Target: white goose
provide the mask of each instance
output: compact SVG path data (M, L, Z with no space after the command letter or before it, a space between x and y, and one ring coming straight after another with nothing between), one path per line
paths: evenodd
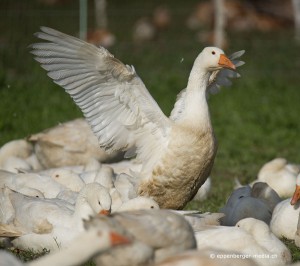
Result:
M125 202L123 202L121 206L115 210L116 212L127 211L136 210L159 209L159 205L152 199L147 197L142 196L138 196L138 197L131 199ZM113 210L112 212L114 212Z
M133 67L124 64L102 47L97 47L76 38L46 27L41 27L42 32L35 34L39 38L50 42L38 43L31 45L35 58L48 73L51 78L68 92L80 108L98 139L100 146L110 152L121 150L127 150L135 145L137 158L142 164L142 170L136 175L140 177L138 188L138 194L151 197L163 208L181 209L193 197L209 175L212 168L217 148L206 97L208 86L215 87L219 84L227 84L229 76L238 76L232 70L243 63L235 64L227 58L222 50L215 47L207 47L197 56L188 81L187 88L180 93L170 117L165 116L136 73ZM243 52L239 52L233 55L232 59L242 56Z
M28 140L33 143L36 156L44 168L50 168L71 165L79 165L87 163L91 157L101 161L106 161L116 157L119 153L107 154L104 150L99 148L97 143L97 139L93 134L90 127L84 119L76 119L58 125L39 133L29 136Z
M294 240L297 246L300 246L299 236L300 234L300 201L299 203L300 195L300 173L297 177L296 188L293 197L285 200L277 204L273 212L272 217L270 224L270 227L273 233L278 237L285 237L289 239Z
M167 257L189 249L196 249L196 243L193 231L190 225L183 216L174 213L168 210L139 210L135 211L117 212L109 216L95 216L88 222L95 227L104 228L109 228L112 230L122 234L122 235L131 237L133 244L139 242L138 246L130 245L111 250L106 255L104 254L96 258L97 265L150 265L145 263L150 256L154 255L155 262L161 260ZM149 248L153 250L154 254L149 253Z
M299 204L294 205L293 207L290 203L291 199L290 198L278 203L273 212L272 217L270 223L270 227L272 231L277 237L282 238L280 237L285 237L292 240L295 238L295 234L297 229L298 218L300 214L300 211Z
M39 174L37 173L17 173L19 174L11 173L6 171L0 170L0 188L7 186L12 189L16 191L21 191L22 189L29 188L38 190L44 194L45 198L54 198L62 191L66 189L75 189L76 192L81 190L80 184L84 185L83 181L78 176L74 175L61 175L62 171L58 171L53 177ZM54 176L59 175L56 177Z
M82 264L96 255L110 249L111 248L120 245L129 244L130 240L123 236L110 230L104 230L100 228L95 227L91 227L74 239L67 248L53 254L47 255L36 260L31 262L28 266L47 266L52 265L67 266L82 265Z
M85 182L81 179L79 175L72 170L70 169L60 168L56 168L58 169L52 169L54 170L50 173L49 171L48 174L45 172L40 172L40 174L47 176L49 176L56 182L73 191L78 192L80 191L85 184Z
M300 167L297 165L289 163L286 159L282 158L276 158L263 165L258 174L258 179L253 182L261 181L259 182L265 182L272 188L277 192L280 197L291 197L293 194L295 188L296 180L297 175L300 173Z
M252 218L245 218L238 222L235 227L223 226L204 226L202 231L195 232L195 236L197 241L197 246L199 250L209 248L217 248L226 251L233 251L249 255L252 258L260 265L284 265L291 262L291 255L289 250L270 230L267 224L262 221ZM266 256L263 258L257 255Z
M0 260L2 266L46 266L53 265L66 266L70 266L81 265L94 256L116 246L130 243L129 239L119 234L109 230L104 230L100 228L92 228L94 227L88 229L77 237L72 242L68 247L57 252L49 254L28 263L24 264L11 254L9 252L1 251L0 249Z
M56 250L61 247L66 247L79 233L83 231L83 219L88 219L89 217L98 213L105 214L110 213L111 199L107 190L97 183L92 183L85 186L80 192L77 199L75 207L61 200L55 199L41 199L25 196L19 193L11 191L7 193L12 205L13 211L9 224L0 224L0 235L8 237L11 236L16 237L12 242L15 247L26 249L41 250L44 248L51 250Z
M27 140L18 139L20 140L16 140L10 141L3 145L0 149L0 168L7 158L12 157L17 157L22 159L26 159L27 158L32 154L33 150L32 144L26 141Z

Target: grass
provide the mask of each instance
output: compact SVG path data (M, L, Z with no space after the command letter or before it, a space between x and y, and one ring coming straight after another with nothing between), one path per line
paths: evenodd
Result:
M292 30L279 31L281 32L263 33L254 32L242 33L229 32L230 47L226 50L228 54L245 48L246 53L243 59L247 64L241 68L242 79L234 81L233 87L224 89L218 94L210 97L209 102L212 120L219 146L212 174L213 187L209 199L202 203L192 202L187 207L213 212L219 210L232 190L234 177L238 177L242 183L247 183L255 179L258 171L264 163L276 157L283 157L294 163L300 163L299 119L300 107L299 73L300 59L298 55L299 46L294 42ZM50 81L46 74L32 58L27 45L37 40L32 35L42 25L53 27L69 34L76 35L78 28L78 1L71 1L63 5L47 7L34 0L5 0L0 3L0 12L1 16L0 27L0 146L10 140L20 138L82 115L80 111L65 92ZM181 1L162 1L173 8L173 20L171 27L159 36L158 40L139 46L133 44L131 36L133 23L141 16L150 14L159 1L123 1L111 0L108 7L110 28L116 34L117 44L109 50L123 62L134 65L138 73L165 113L169 114L173 106L177 93L184 88L194 59L204 46L195 40L195 33L186 29L185 20L197 1L191 1L183 7ZM300 260L300 251L291 243L286 241L292 252L294 260ZM89 22L93 25L93 14Z

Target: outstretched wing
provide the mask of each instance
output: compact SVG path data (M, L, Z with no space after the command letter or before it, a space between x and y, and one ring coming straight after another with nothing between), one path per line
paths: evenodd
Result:
M149 160L154 151L157 157L167 143L166 139L170 123L148 91L132 66L125 65L102 47L98 47L50 28L41 27L41 32L36 33L36 37L49 42L38 43L31 45L32 53L43 68L48 71L48 76L52 78L54 82L63 87L71 96L75 102L79 106L99 141L100 146L108 151L125 150L136 144L137 150L137 157L143 161Z
M233 71L229 69L221 69L221 70L213 72L210 77L207 90L208 93L215 94L219 91L222 86L226 87L231 86L232 83L230 79L233 78L239 78L240 74L235 71ZM233 63L236 67L236 68L241 66L245 64L244 62L239 60L239 59L245 52L245 50L241 50L232 54L228 57Z

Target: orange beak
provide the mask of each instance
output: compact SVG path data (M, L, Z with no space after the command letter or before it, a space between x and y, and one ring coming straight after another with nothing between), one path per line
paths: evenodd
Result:
M296 185L296 188L290 203L291 205L295 205L298 201L300 198L300 185Z
M110 211L108 210L102 210L98 213L104 215L109 215L110 213Z
M218 65L224 68L227 68L233 70L237 69L236 68L234 64L232 63L230 59L223 54L221 54L219 60L218 64L220 64Z
M121 244L129 244L131 241L127 238L119 234L114 232L110 232L110 239L113 246Z

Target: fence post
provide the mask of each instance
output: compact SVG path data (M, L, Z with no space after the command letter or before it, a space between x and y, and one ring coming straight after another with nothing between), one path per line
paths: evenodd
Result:
M79 10L79 35L80 39L85 40L87 39L87 0L78 0L80 1Z

